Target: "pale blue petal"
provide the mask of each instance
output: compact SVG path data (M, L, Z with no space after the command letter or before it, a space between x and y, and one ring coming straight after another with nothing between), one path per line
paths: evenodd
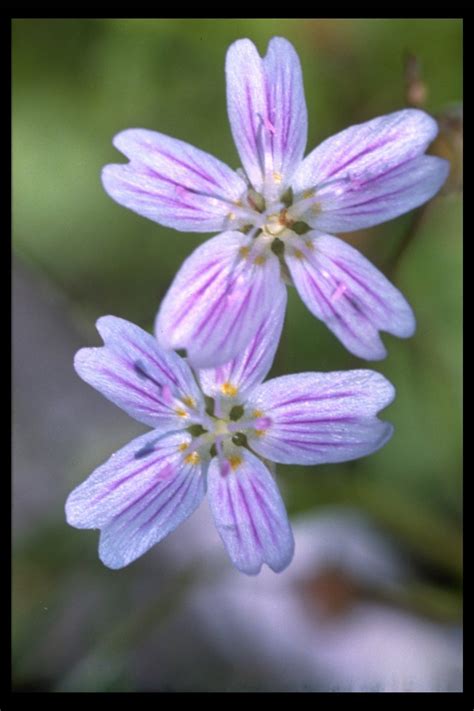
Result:
M102 561L110 568L119 568L129 564L170 533L198 507L205 493L205 485L201 464L186 463L185 454L179 447L192 441L188 433L165 435L158 431L152 431L134 440L117 452L103 465L94 471L88 479L71 493L66 504L67 523L78 528L101 528L99 553Z
M307 115L300 62L292 45L286 39L275 37L270 42L267 55L262 59L253 43L247 39L237 40L228 50L226 61L227 100L228 112L233 136L244 168L254 188L260 192L263 188L266 176L275 178L282 189L287 184L303 155L307 138Z
M285 569L292 560L294 549L293 536L284 505L276 484L267 468L260 460L247 450L239 449L230 466L229 461L223 472L216 457L211 461L208 473L208 486L209 502L216 526L232 562L238 570L250 575L258 574L264 562L277 573Z
M137 420L153 427L180 429L199 419L198 412L204 408L203 398L188 364L173 352L168 352L159 346L155 338L137 326L125 320L111 315L98 319L97 327L104 341L104 347L82 349L75 355L74 366L80 377ZM191 408L182 400L195 403Z
M289 247L285 252L285 259L297 290L309 310L326 324L347 349L361 358L372 360L383 359L386 355L386 350L379 336L379 331L386 331L399 337L406 338L412 336L415 330L415 319L411 308L399 290L394 287L385 276L354 248L338 238L313 232L305 234L305 240L299 240L297 252Z
M141 129L130 129L117 134L113 144L130 159L130 163L109 165L104 168L102 178L105 189L114 200L137 213L164 225L183 231L205 232L220 231L228 224L229 216L246 190L246 184L238 174L216 158L184 142L153 131Z
M440 158L421 156L438 133L438 126L435 120L425 112L414 109L405 109L348 128L323 142L306 157L294 175L291 186L300 198L313 194L315 198L312 208L300 218L321 230L336 231L349 231L371 226L393 218L421 204L432 197L439 189L445 180L449 171L449 164Z
M284 376L270 380L256 388L249 399L248 405L261 413L268 423L267 428L257 436L248 435L250 447L261 456L278 463L311 465L347 461L373 453L387 442L393 431L392 425L377 418L376 413L393 401L395 393L394 387L381 375L369 369L326 373L306 373Z
M286 309L287 295L286 289L278 289L275 294L275 298L267 317L263 319L258 329L247 347L231 361L219 367L199 371L199 378L204 392L211 397L230 397L235 398L236 402L243 402L248 394L253 388L264 380L272 365L279 343Z
M281 279L278 258L270 252L262 263L247 253L248 237L241 232L227 232L210 239L196 250L183 264L166 295L158 312L155 329L158 340L167 348L185 348L189 359L195 367L203 368L218 366L231 360L247 346L257 331L263 319L267 318L273 304L279 293L286 288Z
M318 215L310 210L303 218L309 225L328 232L348 232L370 227L392 219L417 207L433 197L445 182L450 168L448 161L432 156L421 156L405 163L388 173L354 184L337 196L331 196L330 192L320 198Z

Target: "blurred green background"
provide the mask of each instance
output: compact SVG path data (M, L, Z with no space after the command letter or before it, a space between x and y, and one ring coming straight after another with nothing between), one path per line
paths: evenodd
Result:
M416 336L406 342L384 334L389 356L373 366L396 384L397 398L383 416L395 423L395 436L379 453L356 462L314 468L278 467L278 480L291 515L330 504L356 506L393 539L418 570L419 586L403 591L409 606L428 618L459 625L461 610L461 274L462 22L453 20L14 20L13 27L14 398L14 532L13 643L15 688L37 690L142 690L128 661L140 653L143 616L151 605L153 625L164 619L179 597L164 573L157 583L153 570L161 555L155 551L120 573L110 573L96 558L97 533L77 531L65 525L63 507L66 495L115 449L143 430L76 378L71 361L76 348L99 343L93 322L109 312L150 329L159 304L182 261L207 236L178 233L142 218L114 203L103 190L99 177L103 164L124 160L112 147L112 137L124 128L140 127L158 130L209 151L233 167L239 166L226 115L224 61L227 48L234 39L250 37L263 55L270 37L281 34L294 44L302 63L309 118L308 149L345 127L417 102L440 120L443 135L432 150L451 159L453 168L447 189L425 208L369 230L345 236L393 280L413 305L418 323ZM365 363L347 353L325 326L313 318L291 289L286 324L272 374L367 367ZM420 64L414 79L407 70L407 52ZM210 690L215 682L215 668L207 671ZM143 595L132 591L143 577ZM178 578L177 589L194 584Z

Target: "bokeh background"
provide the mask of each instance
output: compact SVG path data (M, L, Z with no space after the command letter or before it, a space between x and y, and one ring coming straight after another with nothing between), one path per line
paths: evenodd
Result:
M461 690L461 376L462 22L455 20L35 20L13 21L14 385L14 464L13 665L15 689L37 691L452 690ZM232 571L204 504L189 522L135 563L120 572L107 570L97 558L97 532L69 529L64 520L64 502L69 492L117 448L145 430L77 378L72 366L73 353L81 346L100 344L93 324L100 315L115 314L150 329L158 306L181 262L206 236L177 233L138 216L114 203L103 191L99 177L103 164L123 161L110 142L115 133L131 126L155 129L205 149L234 167L239 166L226 115L224 61L228 44L241 37L253 39L262 54L274 34L292 40L302 62L309 117L308 149L345 127L410 105L422 107L439 119L441 135L430 150L453 161L451 175L443 192L425 207L378 227L344 236L374 262L408 296L418 318L417 334L407 342L385 335L389 356L373 366L397 385L397 399L383 415L395 424L395 436L378 454L355 462L315 467L278 467L278 481L296 529L296 557L288 572L249 578ZM343 347L290 290L286 324L272 374L367 367Z

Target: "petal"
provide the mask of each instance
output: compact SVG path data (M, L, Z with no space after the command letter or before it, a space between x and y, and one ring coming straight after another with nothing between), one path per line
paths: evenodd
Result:
M426 113L413 109L405 109L349 128L326 140L308 155L293 177L292 184L295 193L316 191L317 204L302 219L321 229L348 231L377 224L401 214L424 202L434 195L447 177L449 166L446 161L432 157L418 160L438 133L437 122ZM351 221L351 212L338 218L334 212L358 206Z
M228 111L232 132L242 163L253 186L259 192L262 188L267 173L283 188L302 159L307 139L307 115L300 62L292 45L285 39L277 37L270 41L267 54L263 60L252 42L248 39L238 40L228 50L226 62L227 97Z
M251 575L259 573L263 562L276 572L280 572L289 565L293 556L294 548L293 536L284 505L277 487L267 468L260 460L247 450L239 448L238 455L229 458L227 474L222 473L220 465L216 457L211 461L208 473L208 486L209 502L216 526L231 559L238 570Z
M141 129L130 129L117 134L113 144L130 159L131 163L122 165L108 165L103 170L102 177L104 188L114 200L132 210L159 223L179 230L200 232L219 231L225 228L236 203L246 190L245 182L238 174L216 158L184 142L153 131Z
M319 204L320 214L306 213L305 218L310 225L331 232L348 232L376 225L394 218L419 206L434 196L444 183L449 172L449 162L433 156L421 156L372 179L364 180L350 186L337 197L322 197Z
M403 338L410 337L415 332L415 319L411 308L398 289L393 286L383 274L355 249L340 239L327 235L314 237L315 233L307 233L304 240L298 240L298 249L285 251L285 258L298 293L310 311L325 323L350 352L369 361L386 357L386 350L378 334L382 330Z
M71 493L66 504L67 523L78 528L102 528L99 551L101 560L110 568L120 568L135 560L172 531L198 507L205 493L205 486L201 463L186 461L183 445L190 443L191 437L186 433L163 435L158 431L152 431L135 439L116 453L103 465L94 471L88 479Z
M152 336L130 322L113 316L106 316L98 320L97 327L105 343L104 347L82 349L76 354L74 364L79 376L137 420L151 426L172 429L187 427L193 421L199 421L199 412L205 408L202 395L187 363L175 353L165 351Z
M277 290L274 303L267 316L261 323L253 338L243 352L238 355L231 361L217 368L199 371L199 378L204 392L211 397L222 396L235 397L237 401L241 402L245 400L247 393L264 380L270 369L279 343L286 309L287 295L286 289Z
M166 295L157 316L156 329L157 339L167 348L185 348L191 362L197 367L213 367L228 362L246 347L258 329L263 319L267 318L272 305L282 291L286 289L280 276L280 266L277 258L272 252L261 259L254 259L249 253L247 236L239 232L227 232L210 239L196 250L183 264Z
M369 369L326 373L305 373L275 378L257 387L249 399L249 405L262 413L270 422L268 429L249 439L249 444L259 455L279 463L314 464L341 462L365 456L377 450L387 442L393 431L392 425L381 421L374 415L393 401L395 393L394 387L381 375Z

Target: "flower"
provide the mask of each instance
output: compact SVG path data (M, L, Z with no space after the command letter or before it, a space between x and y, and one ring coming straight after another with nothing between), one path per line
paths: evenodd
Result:
M102 561L112 569L128 565L171 532L198 508L207 491L214 521L232 562L242 573L257 574L264 562L277 573L287 567L293 556L293 536L282 499L269 470L270 462L308 464L351 460L374 452L390 438L393 426L376 418L376 413L392 401L395 388L381 375L369 370L289 375L261 383L271 366L283 324L284 305L278 300L246 349L226 366L195 372L176 352L164 350L150 334L122 319L111 316L100 318L96 324L105 346L79 350L74 363L79 375L113 402L141 422L153 427L152 431L137 438L116 453L70 494L65 507L68 523L79 528L101 528L99 552Z
M378 334L382 329L400 337L411 337L416 326L412 310L400 292L357 250L328 233L364 229L403 214L430 199L444 183L450 167L446 160L423 154L438 132L437 124L427 113L414 109L401 110L349 128L324 141L303 160L307 137L307 116L300 63L294 48L286 39L275 37L270 42L266 56L262 59L250 39L238 40L229 47L226 63L228 115L243 169L235 171L214 157L186 143L157 132L140 129L125 130L114 137L114 144L131 162L105 166L102 176L104 187L111 197L126 207L161 224L183 231L223 232L198 248L184 263L164 299L156 319L156 334L166 348L184 348L196 367L211 367L228 362L246 347L268 313L274 298L292 282L309 310L328 327L352 353L369 360L385 358L386 350Z

